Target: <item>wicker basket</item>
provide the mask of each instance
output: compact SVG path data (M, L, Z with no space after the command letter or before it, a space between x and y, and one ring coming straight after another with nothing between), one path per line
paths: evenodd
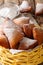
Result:
M40 45L36 48L29 52L30 51L25 51L18 53L17 53L13 55L9 52L10 51L2 47L0 47L0 64L5 65L39 65L37 64L42 65L43 65L43 44L41 45Z

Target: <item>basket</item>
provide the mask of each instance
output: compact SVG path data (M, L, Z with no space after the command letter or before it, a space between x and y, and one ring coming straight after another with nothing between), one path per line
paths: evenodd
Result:
M40 45L36 48L29 52L30 51L25 51L14 54L14 55L9 52L9 50L4 48L5 47L0 47L0 64L5 65L43 65L43 44Z

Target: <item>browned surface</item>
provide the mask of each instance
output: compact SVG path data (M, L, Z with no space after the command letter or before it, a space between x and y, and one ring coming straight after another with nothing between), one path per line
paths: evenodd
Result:
M22 39L24 35L23 34L23 33L18 30L17 30L13 28L8 28L4 29L4 32L7 37L11 48L15 48L20 40Z
M23 26L23 30L26 36L30 38L33 38L33 32L32 32L34 27L36 26L33 24L24 24Z
M34 10L34 1L32 0L27 0L30 5L32 6L32 10ZM19 0L20 4L21 4L23 0Z
M43 43L43 29L35 27L34 29L33 27L33 35L34 39L36 39L37 40L39 44Z
M6 48L9 48L9 44L7 38L3 35L0 34L0 45Z
M37 44L37 40L35 40L24 37L20 42L20 44L18 49L22 50L31 49L35 47L38 43Z
M21 17L14 19L14 23L15 23L21 27L23 27L24 24L28 24L29 22L29 17Z
M32 10L32 13L30 12L30 13L23 13L19 16L20 17L20 16L26 16L26 17L29 17L29 19L24 21L24 20L21 20L19 21L18 19L17 20L15 19L14 22L8 19L6 19L2 27L4 28L4 33L6 36L3 35L3 30L0 29L0 34L2 34L0 35L0 45L4 46L4 47L8 48L9 46L7 45L9 41L9 44L11 48L16 48L17 47L18 48L19 41L21 43L20 41L23 41L21 39L23 39L24 35L23 33L25 33L26 37L28 37L28 39L34 37L34 39L36 39L38 41L39 44L43 43L43 30L42 29L39 29L40 28L40 26L42 26L43 27L43 16L36 16L36 19L35 19L35 15L33 14L33 12L36 13L34 11L35 10L35 6L37 5L35 3L43 3L43 0L28 0L29 4L31 5L33 10ZM17 4L21 4L22 2L21 1L23 1L23 0L4 0L5 3L7 2L8 3L8 2L12 2ZM24 50L24 49L28 49L27 46L24 45L27 44L27 40L24 40L24 44L23 44L23 47L21 47ZM33 24L29 24L30 19L34 23L34 25ZM29 48L32 48L35 47L34 45L29 46ZM34 25L37 27L39 27L39 28L34 28ZM22 30L21 27L23 27L23 33L22 33ZM19 48L20 48L20 45L19 45ZM37 22L39 23L37 24ZM1 44L4 43L4 44ZM7 1L5 2L5 1ZM15 24L15 23L17 23ZM16 25L16 24L18 24ZM18 25L20 25L18 26ZM39 25L41 25L39 26ZM2 35L2 37L1 36ZM6 38L6 37L8 37ZM3 7L3 6L2 7ZM31 13L31 14L30 13ZM24 25L25 24L25 25ZM38 24L39 24L39 25ZM33 29L34 28L34 29ZM33 32L32 31L33 31ZM1 41L2 40L2 41ZM22 45L21 45L22 46Z
M28 8L20 10L21 13L27 12L25 13L30 12L31 12L32 8L30 5Z

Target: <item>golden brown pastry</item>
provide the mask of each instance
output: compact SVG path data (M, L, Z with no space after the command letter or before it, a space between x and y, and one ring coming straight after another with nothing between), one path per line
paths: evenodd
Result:
M22 38L25 35L22 33L22 29L12 21L9 18L6 18L5 21L3 22L3 26L2 27L0 26L0 33L2 35L2 38L0 37L2 41L2 42L0 41L2 43L3 42L4 44L1 45L7 48L7 42L9 42L9 45L8 46L10 45L11 48L15 48L15 47L18 47L16 46L18 43ZM7 42L6 42L6 39L5 40L3 39L3 35L5 35L7 37L8 40L7 40ZM1 25L1 24L0 25ZM4 40L4 41L3 40ZM5 43L6 43L6 44ZM8 48L9 48L9 47Z
M17 49L21 50L25 50L34 48L37 44L37 40L30 39L25 37L23 37L23 38L20 42L19 48Z
M43 3L37 3L36 5L36 9L35 14L38 15L43 14Z
M34 1L33 0L24 0L28 2L28 8L29 8L29 5L31 7L31 12L34 12L34 7L36 7L34 6ZM21 4L20 6L22 5L21 3L23 3L23 0L19 0L20 4ZM25 6L27 7L26 5ZM25 8L25 7L22 7ZM29 12L30 10L28 11ZM25 3L24 3L25 4ZM23 6L24 6L24 5Z
M33 29L33 34L34 40L35 38L38 42L38 44L42 44L43 42L43 29L35 27Z
M21 13L26 12L30 12L31 9L33 9L29 6L28 8L20 10L20 12L23 12Z
M6 48L9 48L9 44L7 39L5 35L0 34L0 46L2 46Z
M29 1L23 1L21 5L20 6L20 12L30 12L32 9L28 2Z
M3 26L5 19L2 17L0 17L0 45L6 48L10 48L9 45L8 39L7 38L4 33L3 29L4 25Z
M20 17L16 19L14 19L14 23L15 23L21 27L23 27L24 24L28 24L29 22L29 17Z
M24 34L19 30L17 30L13 28L4 28L4 32L8 39L10 46L10 48L16 48L17 45L19 41L23 38Z
M23 26L23 30L26 36L30 38L33 38L33 28L36 26L33 24L24 24Z

